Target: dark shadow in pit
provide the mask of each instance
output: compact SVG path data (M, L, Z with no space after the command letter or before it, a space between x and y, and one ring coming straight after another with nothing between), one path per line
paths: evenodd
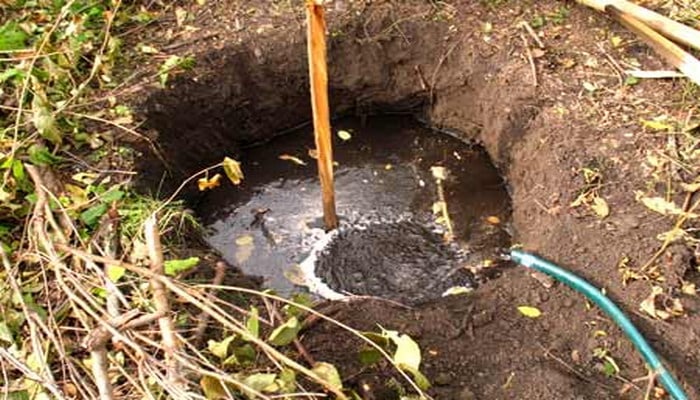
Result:
M402 36L372 35L385 30L391 20L378 16L368 21L352 20L334 29L345 33L329 40L329 81L331 108L335 116L346 115L363 116L386 113L407 112L418 113L433 126L450 127L466 139L481 139L499 168L507 169L509 147L520 138L539 109L533 105L532 88L513 78L518 72L502 70L499 55L485 59L466 39L454 48L444 42L449 26L428 19L417 19L402 27ZM224 156L237 157L240 148L264 141L309 123L310 107L304 30L300 29L293 35L270 37L258 42L197 54L197 68L174 79L167 89L155 91L144 100L142 114L161 155L157 157L146 145L137 166L140 172L138 186L142 190L168 195L186 178L206 167L220 162ZM196 185L188 185L183 194L196 197ZM449 47L452 51L449 58L441 59Z

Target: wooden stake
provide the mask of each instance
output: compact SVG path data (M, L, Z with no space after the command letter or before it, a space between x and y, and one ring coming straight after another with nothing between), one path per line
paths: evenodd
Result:
M577 0L578 3L588 6L602 12L606 12L606 7L611 6L616 8L620 11L638 20L676 42L690 46L700 50L700 31L692 28L646 8L637 5L625 0Z
M337 228L338 224L335 206L334 189L332 143L328 100L326 50L325 32L326 28L323 6L312 0L307 0L306 4L307 10L307 47L310 81L312 110L316 148L318 153L317 159L321 186L325 227L328 231Z
M613 6L608 5L605 9L606 13L620 22L636 34L672 65L680 70L685 76L696 84L700 86L700 61L684 50L679 46L635 18Z

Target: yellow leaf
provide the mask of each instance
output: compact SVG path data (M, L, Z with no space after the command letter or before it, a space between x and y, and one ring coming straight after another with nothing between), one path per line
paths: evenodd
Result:
M493 225L497 225L501 222L499 217L497 216L489 216L486 218L486 222Z
M666 243L672 243L680 240L684 238L687 234L684 229L678 228L674 228L670 230L657 235L657 239Z
M614 47L618 47L620 46L622 42L622 38L618 36L615 36L611 37L611 42L613 46Z
M337 133L338 137L344 141L350 140L352 136L348 131L344 130L339 130Z
M591 205L590 206L593 211L602 219L608 216L610 212L609 207L607 203L603 198L597 196L594 197Z
M284 271L283 274L289 281L295 285L300 286L307 286L307 280L305 275L301 267L297 264Z
M537 308L529 306L519 306L517 308L520 313L529 318L537 318L541 316L541 311Z
M689 183L681 183L681 188L685 191L691 193L692 193L696 192L700 190L700 182Z
M681 289L682 293L693 296L697 294L696 284L688 282L684 282Z
M392 164L386 164L384 167L384 169L388 171L389 170L393 169L393 168Z
M438 180L446 180L447 175L447 171L445 167L439 166L433 166L432 168L431 166L431 171L434 178Z
M200 191L203 191L212 189L217 187L220 186L221 177L223 177L219 174L217 174L210 178L205 177L198 180L198 187Z
M222 383L219 379L213 377L207 376L203 376L200 381L200 387L201 387L205 397L208 400L216 400L228 398L227 392Z
M290 161L298 165L302 165L303 166L307 164L302 160L297 157L288 154L284 154L277 157L281 160Z
M473 290L472 288L461 286L455 286L446 290L442 295L443 297L455 295L466 294L472 292Z
M667 118L663 116L650 120L641 119L640 121L644 127L657 131L661 131L665 130L670 131L674 130L673 126L669 124L664 122Z
M239 162L235 160L228 157L225 157L222 163L224 171L227 176L231 182L235 185L239 185L244 178L244 174L243 173Z
M254 239L252 235L242 235L235 240L235 243L239 246L245 246L253 244L254 240Z
M587 202L588 196L589 198L589 193L587 192L578 196L569 206L573 208L578 207Z
M664 215L679 215L686 213L679 207L676 204L661 197L640 197L638 191L638 199L643 205L651 210ZM686 218L697 218L697 214L688 214Z

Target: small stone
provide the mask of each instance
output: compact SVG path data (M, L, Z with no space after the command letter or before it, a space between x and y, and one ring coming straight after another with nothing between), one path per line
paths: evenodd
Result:
M566 308L569 308L573 306L574 304L573 300L569 298L567 298L563 301L562 305Z
M452 381L452 377L449 373L443 372L442 373L438 373L433 380L434 384L438 386L445 386L449 385Z
M639 218L633 215L624 215L620 220L620 226L625 229L629 230L639 228L640 224Z
M542 292L538 294L539 301L543 303L549 300L549 294L545 292Z
M472 390L466 387L462 389L458 395L458 400L477 400L477 398L475 394L471 391Z

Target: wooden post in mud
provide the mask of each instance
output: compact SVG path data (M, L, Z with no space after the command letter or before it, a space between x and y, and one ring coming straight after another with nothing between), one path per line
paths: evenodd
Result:
M307 46L313 120L316 147L318 155L317 159L321 186L325 227L329 230L334 229L338 226L338 221L335 208L332 146L328 98L325 30L326 32L326 27L323 7L318 0L306 0L307 26Z

